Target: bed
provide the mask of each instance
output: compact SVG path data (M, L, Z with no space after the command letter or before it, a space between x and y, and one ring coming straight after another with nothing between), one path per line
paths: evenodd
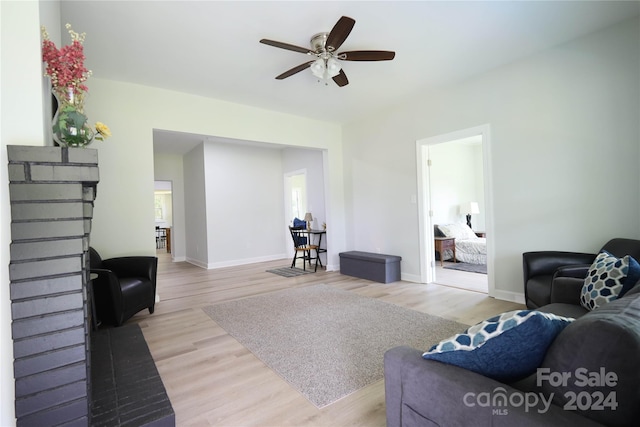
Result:
M486 253L486 238L482 237L478 237L468 225L461 223L445 224L435 226L436 237L455 237L456 257L456 261L474 264L486 264L487 260ZM452 260L453 254L451 250L445 250L442 256L444 260Z

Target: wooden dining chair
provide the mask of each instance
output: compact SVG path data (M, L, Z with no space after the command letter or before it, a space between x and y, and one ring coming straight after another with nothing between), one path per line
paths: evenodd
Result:
M156 249L160 249L165 247L166 245L166 228L161 228L158 226L155 227L156 233Z
M311 268L311 261L316 259L314 271L317 271L318 259L319 259L318 252L318 245L314 245L310 243L310 237L307 231L304 227L293 227L289 226L289 230L291 235L294 246L294 256L292 261L291 268L294 268L300 253L302 254L303 268L306 272L306 262L308 261ZM314 251L316 256L312 256Z

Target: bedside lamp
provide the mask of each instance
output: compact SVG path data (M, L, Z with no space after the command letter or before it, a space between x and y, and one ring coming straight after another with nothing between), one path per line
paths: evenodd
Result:
M479 214L479 206L477 202L470 202L464 204L460 206L460 212L462 213L466 213L466 218L468 227L472 229L471 220L471 215L475 214Z
M313 220L312 214L308 212L305 215L304 219L306 222L307 226L307 230L311 230L311 223Z

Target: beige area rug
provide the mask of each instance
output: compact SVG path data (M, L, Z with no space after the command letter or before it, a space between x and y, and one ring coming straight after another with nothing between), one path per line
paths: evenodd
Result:
M467 329L466 325L324 285L316 285L307 287L290 289L209 306L203 309L212 319L320 409L370 384L383 378L383 354L389 349L402 344L425 350L441 340Z

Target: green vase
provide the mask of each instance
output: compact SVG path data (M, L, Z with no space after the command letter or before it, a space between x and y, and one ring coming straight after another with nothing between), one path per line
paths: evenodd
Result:
M52 121L52 132L54 141L60 146L71 147L84 147L90 144L95 136L94 132L87 123L88 119L83 110L82 94L76 94L71 88L64 91L53 91L58 107Z

